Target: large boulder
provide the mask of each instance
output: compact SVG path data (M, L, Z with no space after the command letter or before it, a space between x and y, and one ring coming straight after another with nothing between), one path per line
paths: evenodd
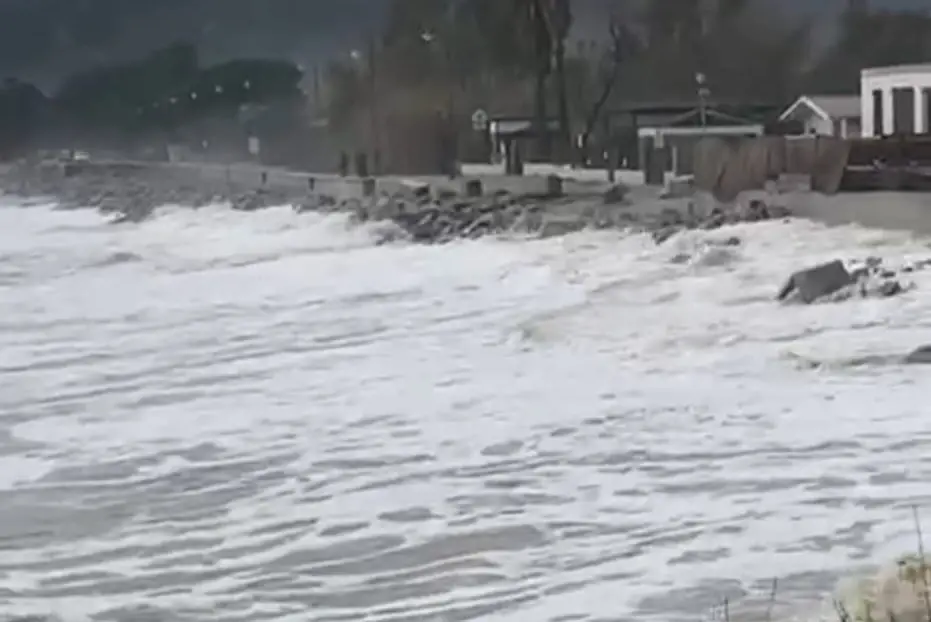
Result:
M841 260L835 260L814 267L799 271L791 275L777 295L779 301L785 300L794 295L799 300L807 304L811 303L819 298L833 294L854 283L854 279Z
M931 364L931 345L922 345L911 352L904 358L904 362L908 364Z

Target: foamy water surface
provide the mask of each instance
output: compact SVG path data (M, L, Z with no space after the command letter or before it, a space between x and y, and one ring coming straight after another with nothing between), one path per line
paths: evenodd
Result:
M255 213L165 208L144 225L107 226L95 212L6 205L0 214L0 617L33 613L71 620L503 621L698 620L726 597L733 612L768 607L771 578L778 577L777 609L787 616L815 610L839 576L914 547L909 506L927 502L931 460L927 369L903 367L884 358L931 341L931 274L915 273L916 289L896 299L782 307L772 296L788 272L822 259L882 256L891 264L931 256L925 243L897 234L820 227L806 222L771 223L687 236L657 248L648 237L600 232L544 241L482 240L439 246L374 245L372 235L335 217L294 214L288 207ZM713 237L740 236L744 245L677 264L669 260Z

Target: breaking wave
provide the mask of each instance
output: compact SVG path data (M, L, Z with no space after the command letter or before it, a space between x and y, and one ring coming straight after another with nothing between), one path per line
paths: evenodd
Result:
M60 619L315 620L687 620L720 615L724 600L733 619L834 616L834 597L853 613L864 599L906 621L917 598L884 588L889 569L853 588L846 577L870 577L876 565L916 549L911 507L926 504L930 437L925 409L924 371L892 359L931 339L931 282L926 271L914 272L915 288L897 297L788 307L774 303L775 291L791 271L823 260L878 255L904 263L930 254L924 240L852 228L827 229L801 221L736 226L713 234L696 232L657 246L645 235L592 231L550 240L484 239L428 247L390 241L379 227L356 227L340 216L296 214L287 206L253 213L164 207L145 223L112 227L96 213L39 207L0 210L0 369L6 389L0 397L0 610L9 615L57 615Z

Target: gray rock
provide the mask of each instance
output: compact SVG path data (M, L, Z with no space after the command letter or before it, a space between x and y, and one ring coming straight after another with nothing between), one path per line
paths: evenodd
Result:
M264 195L258 190L238 195L232 198L231 203L232 209L239 211L255 211L266 207Z
M651 233L654 241L657 245L661 245L680 232L685 228L680 225L671 225L656 230Z
M725 225L728 219L722 209L714 208L704 220L699 224L699 228L705 230L712 230L717 229Z
M770 213L766 204L760 200L751 200L748 204L739 211L738 220L741 222L758 222L770 219Z
M790 209L786 206L782 205L769 205L768 207L769 217L772 219L780 219L780 220L792 217L792 213Z
M565 235L577 232L582 230L586 227L586 223L581 219L569 216L547 215L543 218L542 226L539 231L540 238L547 238Z
M883 297L891 297L899 294L905 291L905 289L899 281L895 280L886 280L880 284L877 293Z
M788 299L793 294L802 302L809 304L820 298L834 293L852 284L854 280L842 261L835 260L827 263L797 272L790 276L777 295L777 299L781 301Z
M914 350L905 357L903 361L908 364L931 364L931 345L922 345Z
M624 202L630 190L629 187L621 183L616 183L603 193L602 197L604 204L609 205L618 204Z
M686 220L680 211L674 208L666 207L661 210L659 217L659 227L677 226L686 225Z

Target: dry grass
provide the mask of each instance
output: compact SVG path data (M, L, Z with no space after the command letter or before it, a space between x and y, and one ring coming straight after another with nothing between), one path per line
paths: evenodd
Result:
M928 586L931 576L927 559L921 555L910 554L899 558L893 565L884 567L871 577L859 580L845 587L839 599L835 601L835 609L840 622L928 622L931 618L928 605Z
M833 603L836 622L931 622L931 558L925 552L918 508L913 508L917 552L904 555L879 569L871 576L842 581ZM730 622L730 609L728 599L723 599L713 610L712 619L721 622ZM773 579L764 619L768 622L772 622L778 586L777 580ZM827 616L820 619L831 619Z
M925 553L920 520L917 508L913 508L914 521L917 544L917 554L907 554L897 559L894 564L882 568L872 577L861 579L849 585L834 604L840 622L931 622L931 565Z

